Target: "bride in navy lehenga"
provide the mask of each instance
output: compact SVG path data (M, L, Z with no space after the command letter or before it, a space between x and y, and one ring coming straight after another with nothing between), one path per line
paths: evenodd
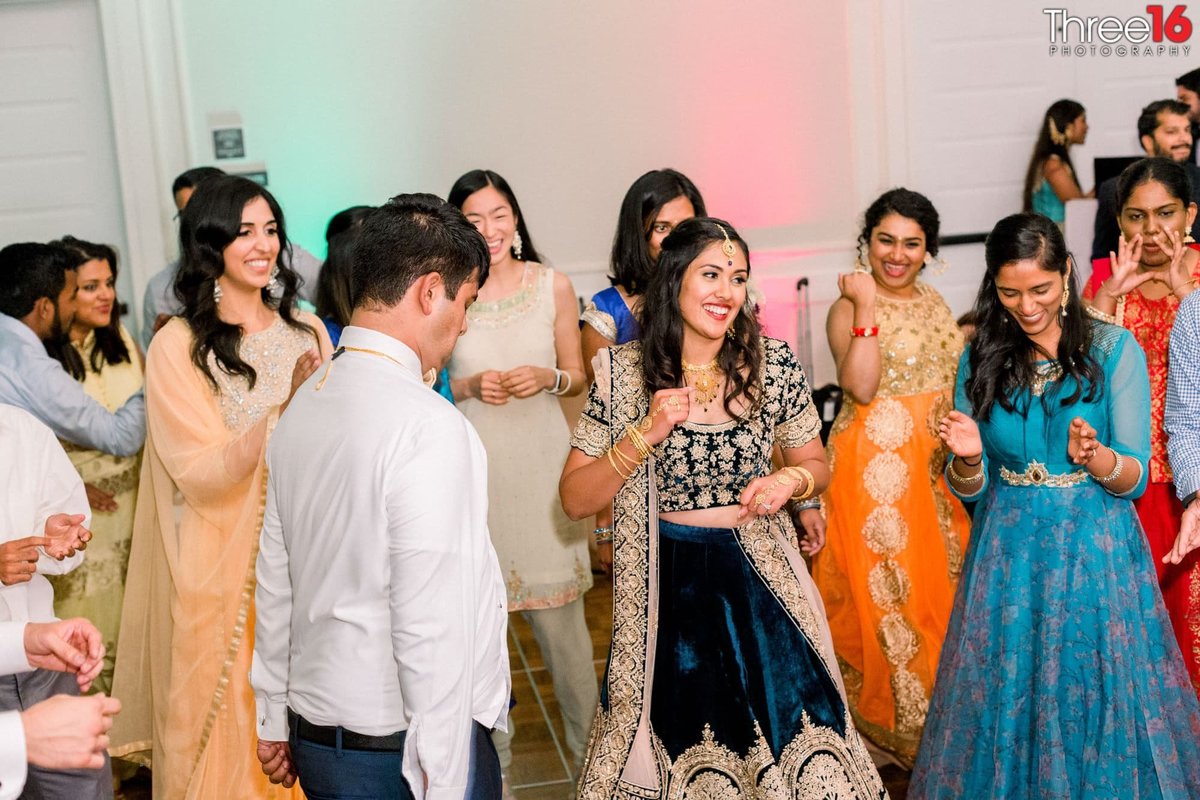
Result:
M614 503L614 616L612 650L578 791L579 800L622 798L877 798L885 796L880 780L848 711L823 607L803 562L785 503L821 492L830 477L818 436L819 424L804 374L785 343L764 337L746 304L748 246L727 223L707 218L683 221L667 239L644 301L642 340L599 351L595 379L559 487L567 514L580 519ZM809 553L819 549L821 542L807 538L800 546ZM782 468L772 466L772 451L781 454Z

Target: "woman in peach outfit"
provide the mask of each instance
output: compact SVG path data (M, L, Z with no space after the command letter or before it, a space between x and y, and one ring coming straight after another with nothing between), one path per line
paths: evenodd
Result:
M181 220L182 264L174 288L185 310L157 333L147 354L146 397L148 430L114 687L125 706L112 735L112 755L152 759L155 798L254 798L301 797L299 790L270 785L256 758L255 707L248 680L253 642L255 562L266 484L264 455L271 431L292 395L330 349L325 328L316 317L294 310L298 278L279 254L288 252L282 214L274 198L261 186L240 177L221 177L198 187Z

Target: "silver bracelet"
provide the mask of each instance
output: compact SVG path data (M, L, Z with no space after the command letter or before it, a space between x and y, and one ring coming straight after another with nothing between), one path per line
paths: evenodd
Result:
M1094 476L1097 481L1107 486L1119 478L1123 470L1123 460L1122 456L1110 447L1110 451L1112 451L1115 457L1115 465L1111 472L1104 476Z
M810 499L795 503L794 508L796 511L800 511L814 509L819 510L823 507L819 497L815 497Z

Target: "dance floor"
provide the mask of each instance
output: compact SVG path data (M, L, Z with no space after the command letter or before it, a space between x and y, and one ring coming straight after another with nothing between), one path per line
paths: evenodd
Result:
M570 800L574 793L574 783L557 701L531 628L519 613L510 616L510 659L513 689L517 703L511 712L516 728L510 777L514 795L519 800ZM585 596L585 613L592 637L597 678L602 677L611 632L612 612L612 580L597 574L594 588ZM907 791L908 774L890 766L882 771L891 800L904 800ZM150 797L149 782L144 773L123 789L126 800L145 800Z

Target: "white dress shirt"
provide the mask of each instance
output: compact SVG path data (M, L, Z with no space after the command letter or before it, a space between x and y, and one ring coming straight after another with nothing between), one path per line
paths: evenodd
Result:
M377 352L343 351L317 371L296 394L272 436L268 450L269 482L257 572L255 647L250 679L256 694L259 737L270 741L287 740L287 706L315 725L340 726L366 735L384 735L406 729L403 771L417 799L461 798L466 788L473 720L489 728L506 728L510 680L506 640L506 591L487 529L486 455L474 429L459 411L422 383L419 359L405 344L381 333L349 325L339 344Z
M0 486L4 494L0 506L0 542L43 535L46 519L56 513L86 514L85 525L90 521L90 511L82 481L52 431L24 410L0 403ZM27 621L43 622L54 620L53 589L42 574L64 574L82 563L84 552L80 552L60 562L43 554L37 562L37 571L29 581L8 586L0 585L0 675L32 670L24 653L24 628ZM18 797L25 783L27 769L24 734L19 711L0 712L0 800Z

